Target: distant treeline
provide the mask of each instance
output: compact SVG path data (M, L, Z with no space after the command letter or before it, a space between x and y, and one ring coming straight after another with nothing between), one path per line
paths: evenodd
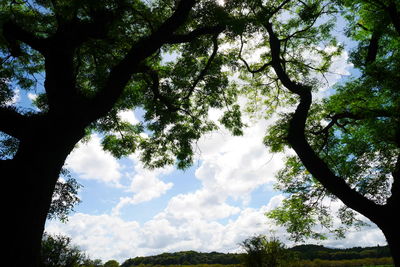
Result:
M192 251L182 251L184 252L169 253L165 253L158 255L154 256L142 257L138 257L126 260L120 267L127 267L136 266L141 264L150 265L171 265L175 264L180 265L212 264L220 264L225 265L234 264L238 264L241 262L240 258L240 254L229 254L215 252L207 253L203 253Z
M317 245L300 245L289 249L296 252L298 259L311 260L317 259L330 260L344 260L353 259L376 258L391 257L390 251L388 246L365 247L365 248L360 247L356 247L343 249L327 248L323 246Z
M184 252L166 253L154 256L132 258L125 261L120 267L128 267L141 265L158 265L162 266L175 265L217 264L226 265L240 264L242 255L229 253L228 254L215 252L207 253L203 253L192 251L182 251ZM367 259L391 257L389 249L387 246L366 247L366 248L357 247L344 249L335 249L317 245L301 245L288 249L296 254L297 260L312 261L317 259L335 261L346 260Z
M298 267L354 267L369 266L390 267L394 267L392 258L386 257L382 258L365 258L361 259L341 260L324 260L320 259L308 260L301 260L296 262L295 266Z

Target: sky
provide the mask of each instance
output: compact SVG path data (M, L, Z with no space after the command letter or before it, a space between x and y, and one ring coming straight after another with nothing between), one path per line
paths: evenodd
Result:
M184 171L168 166L160 169L148 170L142 165L136 154L118 160L101 148L101 136L93 134L89 141L79 143L67 159L65 166L82 186L78 193L82 202L78 204L66 223L55 220L47 221L45 230L52 234L63 234L71 237L73 243L81 248L93 259L100 259L104 261L115 259L121 263L129 258L158 254L164 252L192 250L207 252L215 251L224 252L236 252L240 250L239 243L251 236L259 234L274 235L290 247L295 244L289 240L284 228L276 226L273 221L266 218L265 213L280 205L285 196L274 188L275 174L283 165L284 154L271 154L262 142L271 120L259 120L255 121L245 118L249 127L245 128L243 136L235 137L231 135L223 128L202 137L197 144L196 157L192 167ZM383 234L374 224L357 231L348 232L346 239L337 240L333 238L324 241L308 240L306 242L333 247L372 246L386 244ZM327 77L329 84L318 93L320 97L329 93L328 88L355 72L347 61L349 55L345 52L336 58ZM31 107L31 101L36 97L35 93L22 91L17 88L15 97L10 104ZM118 114L122 119L136 124L141 118L141 110L126 110ZM216 120L220 117L222 111L212 110L209 115ZM340 203L331 203L333 210L338 207Z

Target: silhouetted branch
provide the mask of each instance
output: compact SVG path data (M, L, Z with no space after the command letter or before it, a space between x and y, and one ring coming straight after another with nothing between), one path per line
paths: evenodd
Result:
M250 68L249 64L247 62L242 56L242 52L244 44L242 37L243 36L240 36L241 44L239 51L239 56L238 54L239 60L241 60L243 62L246 67L247 71L254 74L257 73L264 71L268 66L271 66L271 62L268 62L264 64L259 68L254 70Z
M185 100L189 99L191 95L192 95L194 90L198 84L204 77L208 71L211 66L212 62L215 58L217 54L218 50L218 34L217 34L212 37L213 44L213 49L212 53L207 61L207 62L205 66L202 70L189 89L187 94L184 98L184 100Z
M36 36L30 32L24 29L11 20L10 20L3 24L3 34L5 38L9 44L10 53L16 57L21 55L22 51L19 42L22 42L28 45L32 48L42 53L43 53L46 45L46 39L40 38Z
M378 51L379 45L379 40L381 37L381 32L379 31L374 31L371 37L368 49L366 60L366 64L370 63L375 61Z
M156 101L160 101L162 103L167 107L170 112L175 112L181 109L174 104L166 97L160 92L159 87L160 83L159 82L160 80L158 72L148 66L144 65L143 64L140 68L140 72L146 74L150 77L151 81L151 83L150 88Z
M0 107L0 120L1 122L0 127L0 131L4 132L5 133L18 139L21 139L27 132L28 126L28 120L25 115L20 114L15 108L11 107Z
M143 60L154 53L164 44L171 39L175 31L184 23L196 1L194 0L181 0L178 5L175 12L153 33L149 36L140 40L133 45L129 51L121 61L111 69L110 74L103 88L92 100L88 108L87 116L89 121L96 119L105 115L110 110L121 94L123 90L129 81L132 74L139 71L140 66Z

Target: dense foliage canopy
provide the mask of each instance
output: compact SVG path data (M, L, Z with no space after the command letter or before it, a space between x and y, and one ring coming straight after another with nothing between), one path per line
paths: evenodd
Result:
M211 1L203 1L201 5L196 5L189 22L178 30L175 36L166 38L165 45L130 72L130 77L111 110L87 127L87 135L95 131L103 135L103 147L117 157L125 156L138 150L142 151L141 158L150 168L174 163L176 159L178 168L186 168L191 162L193 153L191 144L203 133L215 129L216 125L207 120L207 109L232 106L235 101L237 93L228 87L227 72L220 69L225 60L218 52L220 33L228 27L229 17L222 7ZM43 75L50 70L43 51L46 47L38 47L40 42L57 34L61 35L70 30L75 37L67 36L73 44L72 57L70 62L69 79L74 81L75 94L84 101L85 109L95 109L90 103L97 101L106 89L117 85L108 84L114 69L138 53L132 45L154 32L171 14L175 6L174 1L154 1L150 3L127 1L111 1L107 4L94 1L35 1L29 2L3 1L1 5L3 22L1 65L2 76L0 104L5 108L16 109L9 105L17 92L14 88L36 92L38 96L35 102L38 109L17 109L17 111L29 116L35 116L51 111L52 106L51 97L61 97L62 80L57 80L57 90L51 94L48 90L47 80L43 81ZM124 121L118 116L118 111L137 109L143 110L144 121L136 125L132 125ZM10 157L17 151L18 139L3 134L0 157L5 158ZM69 111L77 103L65 97L53 109ZM226 113L223 122L229 123L238 114ZM36 47L24 37L38 43ZM27 36L28 32L33 32L32 36Z

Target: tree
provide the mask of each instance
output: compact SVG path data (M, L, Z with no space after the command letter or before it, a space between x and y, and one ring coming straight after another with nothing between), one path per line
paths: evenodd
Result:
M278 239L274 237L270 239L263 235L257 235L249 238L243 241L240 245L246 252L243 256L243 262L245 266L252 267L270 267L287 266L291 266L291 261L293 261L293 256Z
M115 260L111 260L107 261L106 263L104 263L103 267L118 267L120 266L118 262Z
M202 133L215 129L215 125L206 120L207 109L233 105L236 95L228 86L227 74L220 70L224 58L217 55L219 44L219 34L225 30L229 19L224 10L213 1L148 1L125 0L91 1L38 0L32 1L12 1L2 0L0 4L0 110L1 152L0 169L3 179L3 187L9 194L2 194L2 203L8 203L3 212L8 215L5 224L6 234L3 240L7 243L6 254L8 259L17 259L6 266L37 266L43 230L59 175L66 158L78 141L95 131L103 135L103 146L119 158L135 151L141 151L141 158L150 168L175 163L181 168L188 167L194 154L192 144ZM15 91L15 85L24 90L38 90L39 94L35 103L39 110L24 110L10 103ZM119 120L118 111L138 108L143 108L145 122L137 125L131 125ZM177 58L172 62L163 62L164 54L172 54ZM40 76L44 76L43 89L37 84L41 82Z
M284 107L275 125L268 130L265 143L274 152L283 151L287 147L293 148L297 155L287 157L285 168L279 173L277 188L289 194L282 207L268 214L279 223L286 226L294 239L298 240L304 237L324 237L321 233L315 232L315 225L320 222L325 228L342 235L346 226L363 224L356 217L355 211L365 216L381 229L390 247L396 266L400 266L400 237L396 222L396 212L400 204L400 142L399 113L400 101L398 88L400 59L399 54L399 14L400 2L392 0L370 1L285 1L245 1L249 8L241 14L252 19L252 34L259 33L260 39L257 45L265 48L260 62L249 64L245 58L246 36L242 35L238 59L243 62L243 68L252 74L247 80L251 83L245 90L267 104L264 108L271 114L278 107ZM349 22L348 36L359 44L351 53L351 61L361 74L336 87L332 96L319 101L314 93L322 86L314 78L317 73L326 74L333 56L338 55L342 48L332 37L333 18L338 15L340 3L343 15ZM333 228L329 205L331 200L340 200L344 204L338 215L345 227Z
M53 236L45 233L43 237L41 249L41 266L46 267L76 267L80 266L83 262L87 260L86 255L77 247L72 245L69 237L61 235L57 235Z

